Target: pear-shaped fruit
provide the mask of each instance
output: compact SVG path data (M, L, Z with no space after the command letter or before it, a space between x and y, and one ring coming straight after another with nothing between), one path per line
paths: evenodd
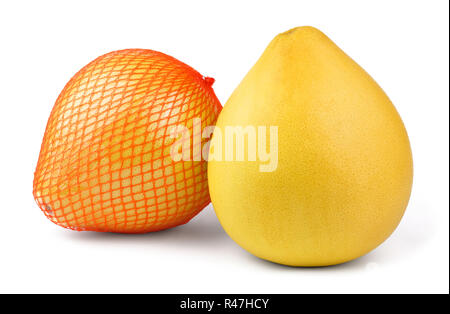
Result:
M321 266L337 264L352 260L372 250L389 237L401 220L409 199L413 174L411 149L406 131L398 113L384 92L366 72L320 31L312 27L300 27L278 35L271 43L231 96L219 117L211 146L208 174L211 199L221 224L233 240L254 255L273 262L295 266ZM262 158L259 153L256 161L247 156L253 146L246 147L244 161L232 160L216 156L222 138L222 151L228 155L225 143L230 143L224 131L227 126L238 126L247 131L246 145L253 140L248 135L252 129L266 127L267 133L254 132L260 145L262 139L267 140L266 150L278 151L278 160L268 168L261 168ZM269 135L269 126L278 127L277 137ZM236 151L243 142L236 140L231 142Z
M207 183L207 162L198 157L198 149L194 148L195 121L204 125L213 125L222 107L212 89L213 79L204 77L187 65L163 53L141 49L128 49L109 53L98 58L79 71L68 83L58 98L49 119L35 173L33 193L38 204L46 216L53 222L61 226L76 230L103 231L129 233L141 233L169 228L187 222L210 202ZM171 128L186 127L193 138L182 138L192 156L178 160L172 158L171 149L178 136L172 136ZM197 140L196 148L201 141Z

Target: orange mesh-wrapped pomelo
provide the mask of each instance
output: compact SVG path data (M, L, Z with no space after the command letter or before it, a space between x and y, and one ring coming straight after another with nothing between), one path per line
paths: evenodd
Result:
M152 50L130 49L112 52L98 58L79 71L67 84L56 101L48 122L42 145L33 185L33 194L40 208L51 221L66 228L81 230L137 233L161 230L186 223L210 202L206 175L207 165L203 158L175 161L171 156L171 148L178 139L169 131L179 125L185 126L192 133L194 121L200 121L202 126L213 126L222 107L211 86L214 80L203 76L187 65L167 55ZM208 139L201 139L202 147ZM190 146L196 141L190 140Z

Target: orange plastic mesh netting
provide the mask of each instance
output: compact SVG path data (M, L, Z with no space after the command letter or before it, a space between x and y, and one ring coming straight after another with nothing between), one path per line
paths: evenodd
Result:
M151 50L129 49L109 53L96 59L81 70L69 81L58 98L49 119L43 141L33 184L33 194L40 208L51 221L63 227L78 230L105 231L135 233L154 231L168 228L187 222L210 202L207 182L206 161L174 161L170 154L170 148L177 139L169 136L170 127L182 125L193 131L193 118L200 118L202 127L214 125L222 108L211 86L214 80L203 76L187 65L167 55ZM202 139L202 147L208 139Z

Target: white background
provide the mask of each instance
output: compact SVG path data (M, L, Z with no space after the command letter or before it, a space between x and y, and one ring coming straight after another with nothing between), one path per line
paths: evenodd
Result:
M61 1L2 1L0 7L0 292L132 292L163 293L289 293L372 292L379 293L428 292L449 293L449 145L449 80L448 1L272 1L229 1L205 1L73 1L71 5ZM47 220L36 205L32 196L32 180L47 119L58 94L72 75L91 60L109 51L126 48L146 48L162 51L187 63L202 73L216 78L215 91L223 104L276 33L301 25L314 25L323 31L372 75L389 95L403 118L411 139L415 166L414 186L410 204L398 229L383 245L364 257L340 266L312 269L286 267L263 261L252 256L238 246L224 233L210 205L187 225L156 233L141 235L79 233L58 227Z

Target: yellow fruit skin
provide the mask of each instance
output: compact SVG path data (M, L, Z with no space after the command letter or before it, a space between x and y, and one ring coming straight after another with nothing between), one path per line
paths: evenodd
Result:
M324 266L347 262L368 253L388 238L398 225L407 206L411 190L413 173L411 149L407 133L398 113L384 92L368 74L320 31L312 27L299 27L277 36L233 93L219 117L216 127L223 129L227 125L279 126L278 141L279 160L277 169L272 172L259 172L259 162L209 161L208 166L209 188L213 206L222 225L231 238L249 252L263 259L290 266Z

